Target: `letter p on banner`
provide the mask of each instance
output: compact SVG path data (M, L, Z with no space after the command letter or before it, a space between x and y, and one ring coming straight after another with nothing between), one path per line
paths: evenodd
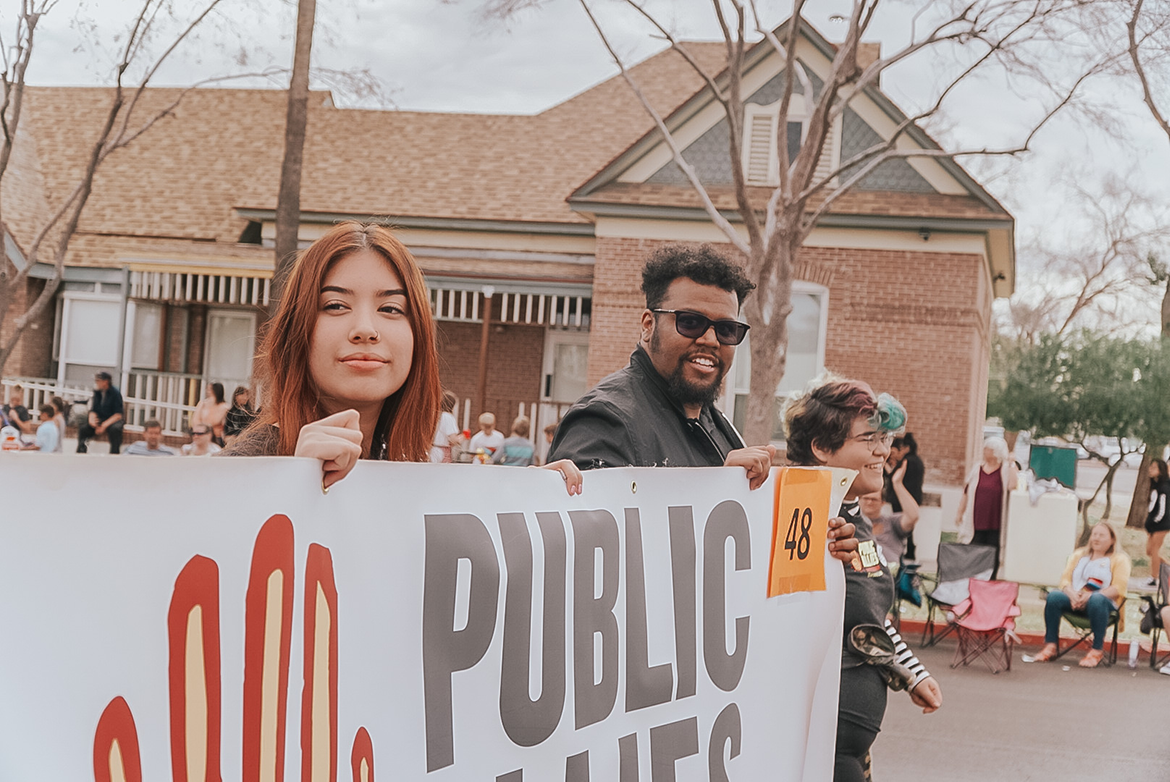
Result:
M822 591L826 589L824 562L832 484L832 472L825 470L790 468L782 468L775 482L772 549L769 569L768 598L800 591Z

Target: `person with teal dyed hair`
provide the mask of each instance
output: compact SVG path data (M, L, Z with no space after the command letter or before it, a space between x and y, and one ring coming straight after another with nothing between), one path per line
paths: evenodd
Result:
M941 688L912 653L887 618L894 603L895 581L869 521L859 510L859 498L882 490L885 464L894 435L906 426L906 410L889 394L878 395L862 381L828 377L814 382L805 392L791 398L784 409L788 460L796 465L840 467L858 471L847 493L839 515L854 526L858 546L851 563L846 563L846 590L842 662L833 782L861 782L867 778L868 755L885 716L888 689L905 687L912 701L927 714L941 707ZM855 629L863 633L887 633L902 673L910 679L891 676L892 670L874 665L850 639Z

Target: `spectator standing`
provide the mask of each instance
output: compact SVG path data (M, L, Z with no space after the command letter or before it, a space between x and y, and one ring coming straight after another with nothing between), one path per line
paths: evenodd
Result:
M492 461L496 464L511 466L529 466L535 464L535 445L528 437L530 429L530 422L527 417L521 416L514 420L511 430L511 436L505 439L500 447L493 456Z
M44 453L50 453L59 452L59 446L60 432L54 420L55 410L52 405L44 405L39 409L40 416L36 433L35 443L24 445L23 450L35 450Z
M888 460L884 493L884 500L890 503L893 514L902 513L904 509L903 504L892 484L892 476L901 467L905 467L903 485L920 508L923 501L923 487L925 470L923 461L918 455L918 445L912 433L907 432L895 437L891 445L891 454ZM912 530L905 541L905 555L907 559L916 560L916 551Z
M1062 614L1069 611L1088 616L1093 636L1092 648L1079 663L1080 667L1094 668L1103 660L1103 646L1110 613L1117 610L1128 588L1131 565L1128 555L1118 549L1116 533L1108 523L1098 522L1090 532L1088 545L1072 552L1060 581L1060 589L1048 593L1045 609L1046 644L1033 661L1044 662L1054 659L1058 650L1059 631Z
M212 431L210 427L204 424L199 424L192 428L191 432L192 442L183 445L180 450L183 456L210 456L218 452L222 449L212 441Z
M483 451L481 462L491 461L495 453L503 444L505 436L495 428L496 419L493 413L485 412L478 419L480 430L471 439L469 447L471 454L476 455Z
M177 456L178 452L162 443L162 430L160 422L151 418L144 423L143 439L135 442L128 446L125 455L148 456Z
M900 502L900 511L886 515L882 514L883 500L882 494L878 492L862 495L859 499L859 508L862 515L872 526L874 536L888 563L902 563L904 554L909 558L909 542L920 515L919 506L905 485L905 476L908 470L904 461L890 477L890 484Z
M1149 586L1157 586L1162 560L1160 552L1170 526L1170 509L1166 506L1170 500L1170 478L1166 461L1159 458L1152 460L1149 468L1150 488L1150 498L1145 528L1148 534L1146 551L1150 562L1150 573Z
M61 396L55 396L51 398L51 403L55 410L54 421L58 428L59 436L56 448L54 452L59 453L63 452L63 444L66 433L67 425L67 420L65 415L66 405Z
M453 411L458 400L455 394L449 390L444 390L442 397L440 418L436 430L429 460L433 463L449 463L453 461L452 448L461 441L461 432Z
M982 462L968 475L955 524L960 528L959 542L995 547L996 557L991 579L996 579L1000 562L1001 542L1010 491L1016 487L1019 472L1010 458L1006 441L998 436L985 439Z
M88 420L78 431L77 453L87 453L87 444L89 439L97 435L106 434L110 447L110 455L117 455L120 451L123 436L124 416L123 400L120 391L112 385L112 376L107 371L95 374L95 390L88 416Z
M219 382L213 382L208 385L205 397L200 400L192 414L190 421L191 429L203 423L211 427L214 441L218 444L222 445L227 414L231 405L225 400L225 390L223 384Z
M250 390L245 386L237 386L233 393L232 404L225 417L223 431L225 443L229 444L252 423L256 416L256 412L252 408L250 397Z
M0 420L0 426L8 425L14 427L22 434L32 434L35 428L31 419L31 414L23 404L23 387L15 384L9 391L8 403L2 407L2 420Z

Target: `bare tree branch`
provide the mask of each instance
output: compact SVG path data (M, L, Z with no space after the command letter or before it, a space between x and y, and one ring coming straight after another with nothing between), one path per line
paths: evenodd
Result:
M1137 38L1136 30L1143 6L1145 0L1137 0L1131 16L1126 25L1129 45L1128 52L1142 87L1143 98L1156 122L1170 139L1170 124L1159 109L1152 94L1148 77L1141 60Z
M622 60L616 53L585 0L580 0L581 5L623 77L652 119L671 151L673 160L687 178L699 196L708 215L716 225L736 248L745 254L750 254L750 248L727 219L717 209L693 168L684 158L680 148L660 115L652 105L629 73Z

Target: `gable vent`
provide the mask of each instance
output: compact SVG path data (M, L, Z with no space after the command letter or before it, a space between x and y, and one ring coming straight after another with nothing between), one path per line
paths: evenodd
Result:
M778 184L777 177L772 174L776 167L776 131L777 117L772 113L752 112L746 116L745 177L748 185L766 186Z

